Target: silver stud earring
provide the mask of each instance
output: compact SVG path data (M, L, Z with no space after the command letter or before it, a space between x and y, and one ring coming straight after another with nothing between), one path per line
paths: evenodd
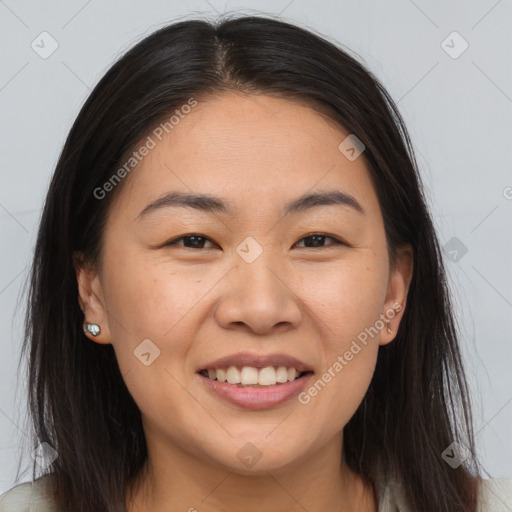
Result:
M390 326L390 322L388 322L387 325L387 332L390 334L393 332L390 327L389 324Z
M88 333L95 337L101 332L100 326L96 324L88 323L87 322L84 326L84 331L86 334Z

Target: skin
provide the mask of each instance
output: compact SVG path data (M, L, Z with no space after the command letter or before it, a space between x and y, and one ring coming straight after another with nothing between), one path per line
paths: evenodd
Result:
M350 162L337 148L348 133L311 108L293 101L266 96L226 93L198 103L125 179L108 216L100 265L89 267L76 259L79 299L86 321L101 325L101 333L91 341L113 345L125 383L141 411L149 454L141 487L127 501L128 512L181 510L216 511L230 510L287 512L294 511L377 511L375 492L350 470L343 460L343 429L363 399L373 374L379 346L392 342L403 314L412 273L412 249L405 246L390 273L383 219L363 155ZM391 334L384 328L306 405L294 398L278 406L256 411L239 408L211 394L195 373L202 364L243 350L259 354L284 352L311 364L318 378L350 347L354 339L396 303L404 306L390 321ZM232 202L237 214L207 213L189 208L171 207L158 209L141 218L136 218L147 205L169 191L207 193ZM353 195L366 211L364 215L341 205L324 205L283 217L282 205L304 193L336 189ZM147 367L133 353L144 339L151 339L161 354ZM264 252L250 265L235 250L250 235ZM253 467L246 467L236 455L250 441L263 456ZM316 246L306 247L305 237L321 232L344 241L342 245L327 237ZM201 246L182 239L167 248L165 243L193 233L207 237Z

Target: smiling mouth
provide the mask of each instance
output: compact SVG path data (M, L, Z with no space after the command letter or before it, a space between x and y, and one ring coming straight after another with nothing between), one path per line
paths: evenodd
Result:
M204 377L214 381L232 385L236 387L251 387L260 388L285 384L297 380L301 379L314 372L310 371L304 371L300 372L293 367L277 366L269 366L262 368L258 368L245 366L243 367L230 366L226 368L208 369L201 369L198 373Z

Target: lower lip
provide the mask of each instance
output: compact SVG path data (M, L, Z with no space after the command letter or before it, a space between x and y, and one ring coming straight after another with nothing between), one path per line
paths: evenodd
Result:
M268 408L282 404L298 394L305 388L313 373L309 373L300 378L290 382L262 387L240 387L216 380L212 380L198 373L196 373L209 389L232 404L248 409L254 410Z

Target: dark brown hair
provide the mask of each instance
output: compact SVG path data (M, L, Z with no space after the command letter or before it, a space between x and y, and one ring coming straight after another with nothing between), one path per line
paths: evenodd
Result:
M124 511L124 494L148 457L139 409L124 384L112 346L88 342L82 330L84 317L79 305L73 255L80 250L93 265L101 257L102 236L110 204L123 185L99 201L94 192L113 176L127 154L160 122L192 97L202 101L229 90L245 94L264 94L307 103L361 140L365 146L364 157L381 206L391 264L399 247L410 243L414 252L414 270L403 318L394 342L379 348L377 366L367 394L344 430L344 448L348 465L371 484L382 474L395 478L400 483L411 511L467 512L476 510L478 465L476 461L470 402L442 257L424 195L410 139L396 105L374 75L342 48L313 32L275 18L260 16L228 16L217 21L191 20L170 24L140 41L111 67L89 96L72 127L57 164L44 205L31 272L23 355L29 350L29 405L34 431L34 445L46 441L59 453L51 468L58 511L89 512ZM472 455L455 470L440 455L454 441L467 447ZM33 478L39 476L34 462Z

